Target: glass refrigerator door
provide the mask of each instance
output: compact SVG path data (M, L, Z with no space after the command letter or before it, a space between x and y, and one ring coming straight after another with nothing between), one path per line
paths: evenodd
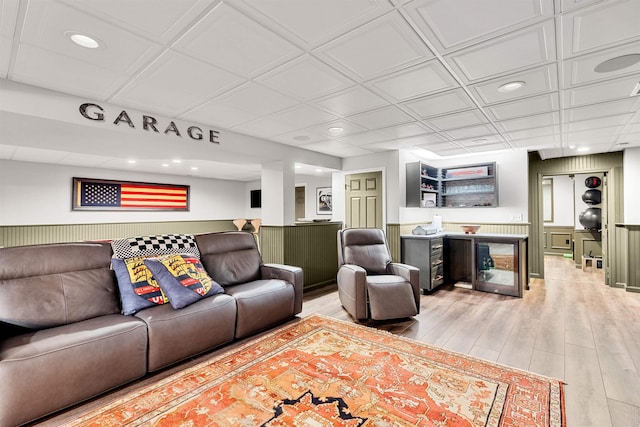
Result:
M519 279L518 246L516 242L502 243L481 241L476 243L476 281L473 287L477 290L505 295L517 296L521 296L520 284Z

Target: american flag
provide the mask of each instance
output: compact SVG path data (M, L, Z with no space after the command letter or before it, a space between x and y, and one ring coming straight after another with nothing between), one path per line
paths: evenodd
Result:
M74 209L132 209L165 210L188 210L188 186L111 181L80 178L74 178Z

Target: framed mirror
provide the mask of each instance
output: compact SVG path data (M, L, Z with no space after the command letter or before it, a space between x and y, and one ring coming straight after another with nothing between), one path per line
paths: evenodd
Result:
M542 178L542 192L543 214L543 222L553 222L554 220L553 186L553 178Z

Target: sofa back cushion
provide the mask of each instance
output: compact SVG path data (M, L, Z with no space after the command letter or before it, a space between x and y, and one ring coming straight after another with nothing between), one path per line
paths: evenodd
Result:
M200 252L202 264L213 280L223 286L227 286L256 280L260 278L260 266L262 262L255 239L251 233L245 232L222 232L197 235L196 240Z
M38 329L58 326L109 314L118 314L120 310L116 284L110 266L112 252L109 244L99 243L65 243L57 244L0 248L0 322L15 327Z

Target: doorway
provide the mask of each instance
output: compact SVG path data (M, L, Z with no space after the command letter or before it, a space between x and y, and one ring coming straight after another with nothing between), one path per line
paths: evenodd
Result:
M306 186L295 186L295 222L306 218Z
M345 222L347 228L382 228L383 222L382 171L371 172L347 175L345 177L345 183L346 187L345 192L346 215Z

